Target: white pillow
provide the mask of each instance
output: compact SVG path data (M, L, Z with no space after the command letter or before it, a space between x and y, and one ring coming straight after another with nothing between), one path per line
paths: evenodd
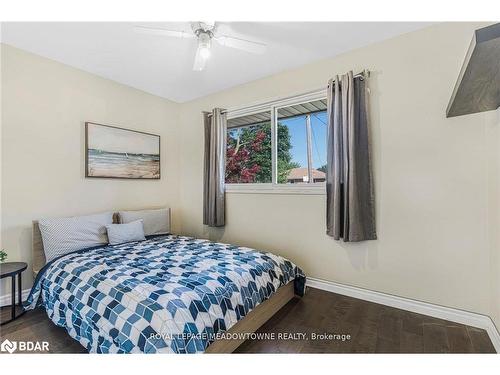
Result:
M38 223L42 238L46 260L48 262L58 257L74 251L96 246L108 244L106 225L113 223L113 212L99 214L84 216L63 218L41 219Z
M143 221L142 219L125 224L110 224L106 225L107 232L109 244L113 245L118 244L136 241L141 241L146 239L144 234Z
M162 209L147 210L129 211L119 211L120 223L129 223L141 219L143 220L144 232L146 236L151 235L166 234L170 233L170 208L164 208Z

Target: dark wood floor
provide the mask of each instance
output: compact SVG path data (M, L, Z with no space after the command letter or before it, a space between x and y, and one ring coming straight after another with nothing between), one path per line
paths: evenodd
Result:
M257 332L275 333L275 340L247 340L237 349L236 353L495 353L494 348L487 334L484 330L389 307L311 288L302 299L293 299ZM85 352L84 348L69 336L64 329L57 327L48 319L44 310L38 309L27 313L18 319L0 328L0 340L49 341L51 353L80 353ZM327 334L350 335L350 339L344 339L312 339L312 334ZM306 339L277 339L279 333L306 333Z

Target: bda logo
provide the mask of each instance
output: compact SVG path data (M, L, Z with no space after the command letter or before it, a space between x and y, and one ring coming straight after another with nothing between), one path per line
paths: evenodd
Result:
M32 342L34 341L16 341L12 342L7 339L2 342L0 346L0 352L7 352L11 353L11 354L17 350L19 352L32 352L49 351L49 343L45 341L40 342L38 341Z
M4 340L0 346L0 350L3 352L7 351L8 352L12 354L17 348L17 342L11 342L11 341L7 339L5 340Z

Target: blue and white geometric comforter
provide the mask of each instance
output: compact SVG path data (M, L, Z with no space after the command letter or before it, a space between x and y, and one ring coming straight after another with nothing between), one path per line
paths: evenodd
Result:
M186 237L168 235L150 238L143 241L118 245L110 245L82 250L58 258L46 265L38 274L26 305L29 310L41 304L45 307L50 319L57 325L63 327L90 352L101 353L202 353L217 335L227 330L259 304L269 298L280 287L291 281L295 282L295 293L303 296L305 285L305 276L297 266L280 256L256 251L252 249Z

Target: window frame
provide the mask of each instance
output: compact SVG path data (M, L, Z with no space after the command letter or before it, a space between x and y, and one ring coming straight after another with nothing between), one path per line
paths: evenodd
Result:
M227 193L247 193L278 194L293 194L322 195L326 193L326 182L310 182L302 184L281 184L277 182L277 175L278 171L277 160L277 126L278 110L292 105L296 105L318 100L323 100L327 98L327 92L326 87L315 91L275 100L264 103L226 111L227 120L249 115L270 111L271 121L271 149L272 183L225 183L225 189ZM307 138L305 142L310 142ZM231 128L229 126L226 131Z

